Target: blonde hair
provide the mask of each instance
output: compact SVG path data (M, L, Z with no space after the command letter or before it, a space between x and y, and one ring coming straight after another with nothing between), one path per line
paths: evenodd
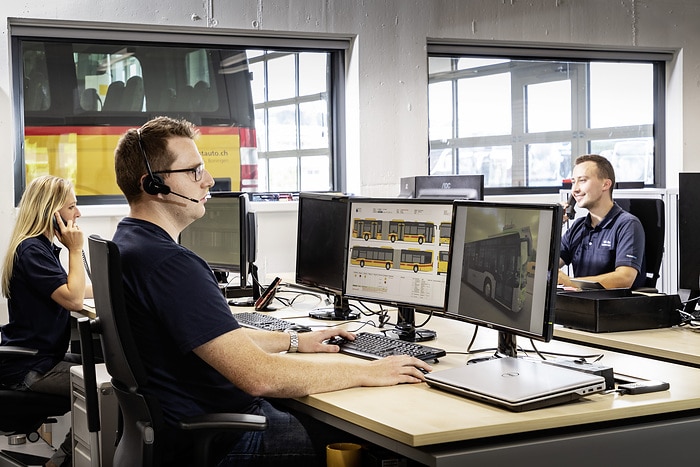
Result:
M48 231L53 239L54 231L53 221L55 212L62 208L68 195L72 193L72 184L67 180L57 177L48 175L39 177L31 181L23 194L19 204L17 219L12 234L9 246L3 263L2 280L2 295L9 298L10 292L10 286L16 255L16 251L21 242L27 239L41 235Z

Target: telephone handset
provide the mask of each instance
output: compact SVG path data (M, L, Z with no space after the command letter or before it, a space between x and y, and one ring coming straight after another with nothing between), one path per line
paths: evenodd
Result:
M90 269L84 250L81 251L81 252L83 264L88 278L91 279L91 273ZM55 214L52 218L53 222L53 226L55 231L60 233L60 228L57 220L56 219ZM67 221L63 218L61 217L62 223L63 221L64 226L67 226Z
M271 311L270 304L274 298L278 287L281 281L280 277L276 277L272 282L255 302L254 307L255 311Z
M566 214L569 220L573 220L575 218L575 214L576 212L574 208L576 204L576 200L572 194L570 194L567 203Z
M55 215L53 215L52 218L54 230L57 232L60 232L60 228L57 220L56 219ZM61 219L63 222L64 226L67 226L67 221L61 217Z

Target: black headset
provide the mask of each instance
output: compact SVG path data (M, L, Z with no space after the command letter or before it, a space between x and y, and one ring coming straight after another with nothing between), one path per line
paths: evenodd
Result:
M145 161L146 167L148 174L144 179L142 185L145 192L151 195L163 194L166 195L171 193L171 189L163 180L161 176L153 174L143 143L141 133L141 128L137 129L138 143Z
M149 163L143 143L140 129L137 129L138 143L145 161L147 171L148 175L144 178L142 186L144 191L148 194L153 195L161 194L166 195L171 194L190 201L194 203L199 203L199 200L175 192L171 190L170 186L166 185L162 177L153 173Z

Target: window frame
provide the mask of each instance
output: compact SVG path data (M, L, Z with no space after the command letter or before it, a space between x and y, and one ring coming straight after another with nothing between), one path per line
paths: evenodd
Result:
M499 58L519 60L528 60L582 62L644 62L653 64L653 87L654 111L652 127L654 142L654 183L646 187L665 187L666 183L666 116L666 64L674 58L674 51L666 49L626 50L620 49L559 47L548 44L516 45L472 42L468 43L438 39L428 39L426 60L434 57L453 58L460 56L487 58ZM557 193L562 186L536 187L519 186L501 187L485 187L485 195L541 194ZM577 100L579 96L572 96L572 100ZM587 135L585 139L596 139ZM595 133L595 129L587 131ZM579 129L572 129L573 133ZM455 166L453 161L453 172Z
M176 42L209 47L232 46L248 49L326 52L330 54L329 124L329 144L331 171L331 183L335 191L344 191L346 187L345 77L346 56L351 47L353 38L347 35L305 35L274 33L256 35L245 31L211 28L204 29L173 26L32 19L22 18L8 18L8 33L10 40L11 98L15 128L13 173L15 206L17 206L26 185L24 154L24 98L22 86L22 67L21 42L28 40L54 40L58 41L87 40L103 41L110 40L139 41L143 43L167 43ZM126 201L110 197L103 199L99 196L80 196L79 203L87 205L122 204Z
M344 106L341 106L342 111L338 108L345 99L339 99L341 92L337 88L344 89L345 84L342 57L327 50L283 50L277 48L261 50L261 56L249 58L249 65L258 64L262 65L264 76L264 83L268 84L269 62L287 55L293 56L296 87L294 96L280 99L270 99L265 85L265 95L262 102L254 102L255 112L262 112L265 123L265 134L256 128L259 142L262 138L266 138L266 143L258 147L258 158L266 160L265 167L259 166L259 172L263 170L266 172L265 178L270 186L270 161L279 158L295 158L297 162L296 169L296 178L299 189L294 191L315 191L302 187L302 158L312 156L322 156L329 152L330 163L329 168L329 174L330 190L345 191L345 151L339 151L336 146L341 143L333 137L337 132L338 115L344 115ZM300 148L300 105L314 102L328 102L328 146L323 148ZM306 52L327 54L327 90L312 94L300 95L298 86L300 78L300 54ZM269 111L288 105L294 106L297 129L297 148L270 149L270 143ZM334 154L340 156L334 158Z

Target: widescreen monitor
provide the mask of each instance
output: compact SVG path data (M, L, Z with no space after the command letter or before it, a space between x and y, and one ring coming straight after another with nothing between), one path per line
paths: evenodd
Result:
M332 306L318 308L310 312L311 317L320 319L337 320L358 319L359 313L350 309L347 299L343 295L345 284L345 264L349 218L349 197L341 194L301 192L299 196L295 283L318 289L332 296L334 302Z
M350 224L348 228L345 293L348 298L399 307L399 320L395 336L407 340L428 340L435 337L432 331L415 327L414 311L442 311L444 305L445 281L451 229L452 201L445 199L358 198L350 198Z
M247 288L249 271L255 259L255 216L250 210L247 194L238 192L211 192L211 196L205 204L205 213L203 217L195 221L182 231L179 240L180 244L191 250L204 259L215 273L220 283L228 284L228 273L238 274L240 278L239 284L241 288Z
M698 246L698 238L700 234L700 219L697 204L700 199L700 173L687 172L679 174L678 203L678 287L690 291L689 301L685 311L694 312L698 296L700 296L700 250Z
M562 206L558 204L525 204L459 200L455 202L452 222L451 249L445 295L445 315L499 331L498 353L512 357L516 355L515 338L521 336L547 342L552 338L554 319L554 306L558 274L562 211Z
M482 200L484 195L484 174L456 174L454 175L437 175L406 177L401 178L401 189L399 197L408 198L432 198L461 199Z

